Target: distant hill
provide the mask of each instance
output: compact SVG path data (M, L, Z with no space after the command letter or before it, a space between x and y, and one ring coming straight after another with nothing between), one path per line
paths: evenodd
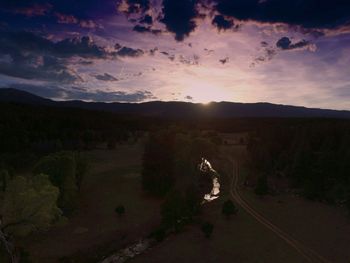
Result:
M43 98L41 97L28 92L16 89L10 88L3 88L1 89L0 90L0 102L7 102L22 103L26 104L47 105L52 105L53 101L49 99Z
M213 102L209 105L205 105L196 103L180 102L165 102L157 101L141 103L111 103L95 102L73 101L56 101L48 99L32 94L28 92L10 88L0 88L0 102L6 102L26 104L46 106L63 107L86 109L112 112L124 114L132 114L144 116L184 118L204 118L208 117L221 118L244 117L287 117L310 118L318 117L325 118L345 118L350 119L350 111L345 111L322 109L264 103L245 103L223 102Z

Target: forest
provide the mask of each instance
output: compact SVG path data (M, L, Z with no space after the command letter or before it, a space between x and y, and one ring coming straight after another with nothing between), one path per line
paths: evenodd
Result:
M253 132L248 143L249 159L248 165L251 171L260 174L260 182L268 181L269 176L285 177L289 179L291 188L300 189L300 193L307 198L339 205L344 204L350 209L350 126L348 121L332 120L313 120L306 123L283 125L279 124L256 130Z
M245 165L248 172L259 176L254 192L260 196L276 194L277 189L271 187L269 182L275 178L287 178L291 189L305 198L326 203L335 206L346 206L350 209L350 124L349 120L292 118L262 118L202 119L196 120L141 117L96 111L2 103L0 107L0 184L1 224L0 239L3 251L10 256L12 262L26 262L26 251L14 246L13 240L20 236L27 236L33 233L48 230L54 225L69 221L71 216L79 209L79 198L81 185L91 166L82 153L98 149L112 150L121 145L128 145L146 137L142 160L141 178L143 191L161 200L161 225L150 234L161 241L169 231L180 231L185 224L191 223L200 212L203 195L210 191L211 180L201 176L198 166L202 157L216 159L220 148L227 143L221 134L243 132L247 134L247 140L238 143L247 145L248 156ZM228 215L238 212L232 202L227 200L222 212ZM210 234L213 230L212 224L206 223L202 227L202 231ZM119 215L125 214L125 207L121 205L115 209Z

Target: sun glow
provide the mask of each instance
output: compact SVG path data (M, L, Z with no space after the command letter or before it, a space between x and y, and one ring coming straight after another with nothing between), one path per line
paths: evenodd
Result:
M202 103L208 105L210 102L229 101L232 99L232 95L229 91L222 88L214 87L208 84L203 83L200 83L193 85L184 91L185 94L192 97L194 102L198 103Z

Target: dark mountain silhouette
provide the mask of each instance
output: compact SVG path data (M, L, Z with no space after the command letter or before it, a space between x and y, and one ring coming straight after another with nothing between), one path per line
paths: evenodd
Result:
M48 99L32 94L28 92L10 88L2 88L0 91L0 102L28 104L32 105L76 108L94 110L113 112L123 114L132 114L146 116L184 118L193 118L212 117L219 118L242 117L292 117L309 118L313 117L332 118L350 118L350 111L345 111L313 108L265 103L245 103L223 102L213 102L209 105L205 105L201 104L184 102L165 102L157 101L141 103L113 103L95 102L73 101L56 101Z
M27 104L42 105L53 105L54 101L44 98L41 97L28 92L12 88L4 88L0 89L0 102L10 102Z

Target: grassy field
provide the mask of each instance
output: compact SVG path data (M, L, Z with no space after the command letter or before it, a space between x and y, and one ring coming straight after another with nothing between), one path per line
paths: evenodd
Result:
M161 201L150 197L142 192L140 175L143 149L142 144L118 146L116 150L96 150L85 153L90 165L90 171L83 182L80 199L80 208L66 225L53 228L48 232L30 236L21 242L29 251L35 263L56 262L65 257L75 258L75 262L96 262L104 256L108 255L140 238L148 235L160 222L159 210ZM222 203L229 198L230 183L232 164L228 161L229 157L242 161L245 157L245 145L229 144L222 147L222 157L215 160L209 160L221 176L221 195L219 199L204 205L201 218L214 224L214 232L210 239L205 238L198 225L188 225L181 233L172 235L152 249L130 261L134 263L143 262L202 262L279 263L299 263L305 262L304 258L284 241L241 209L237 215L228 220L221 214ZM288 194L258 198L250 188L245 188L242 183L241 192L245 199L257 210L268 219L283 230L332 262L350 262L350 220L342 209L311 201ZM126 208L126 216L120 217L113 211L118 204L123 204ZM237 142L242 135L235 135L231 141ZM231 138L226 134L226 138Z
M298 240L312 249L316 251L331 262L350 262L350 219L346 212L341 209L333 207L323 203L308 201L303 198L287 194L275 196L267 196L263 198L257 198L251 190L243 190L242 193L246 200L262 214L272 222Z
M103 255L106 255L147 234L159 223L159 201L149 197L142 192L140 174L143 149L143 145L122 145L111 151L105 150L96 150L85 153L89 161L90 171L84 180L81 191L79 209L66 225L53 228L45 233L33 235L21 242L27 249L35 262L57 262L61 258L73 256L81 262L94 262ZM124 205L126 209L125 215L119 218L113 209L120 204Z
M146 253L130 261L133 263L150 262L154 263L167 262L205 262L245 262L250 263L255 262L264 263L285 262L287 263L304 262L302 258L291 248L263 226L255 222L256 221L243 211L239 211L237 215L228 220L221 213L222 203L229 197L227 184L228 180L228 174L221 174L223 177L223 195L218 199L203 206L203 212L202 217L204 221L208 221L214 224L213 236L209 239L205 238L199 227L195 225L186 227L184 231L178 234L171 236L163 242ZM220 171L226 170L221 167ZM218 164L221 162L214 162Z
M269 230L247 214L241 209L237 215L228 220L221 215L222 204L228 197L228 184L231 164L223 162L213 162L214 167L223 175L222 189L224 190L223 195L218 200L203 206L203 219L214 223L214 231L211 239L206 239L198 226L188 226L182 233L171 236L158 246L130 262L136 263L147 262L232 262L248 263L259 262L277 263L284 262L306 262L304 258L295 250ZM315 202L308 201L302 198L291 195L268 196L262 199L255 196L252 189L245 189L241 186L242 194L251 205L267 218L286 232L332 262L350 262L350 221L342 209ZM244 147L237 145L225 147L235 159L244 157Z
M291 193L287 193L279 194L274 196L268 195L262 198L255 195L252 188L243 186L243 182L246 175L245 169L241 168L241 184L240 191L245 200L261 214L273 223L309 248L315 251L331 262L350 262L350 217L345 208L336 207L323 203L309 200Z

